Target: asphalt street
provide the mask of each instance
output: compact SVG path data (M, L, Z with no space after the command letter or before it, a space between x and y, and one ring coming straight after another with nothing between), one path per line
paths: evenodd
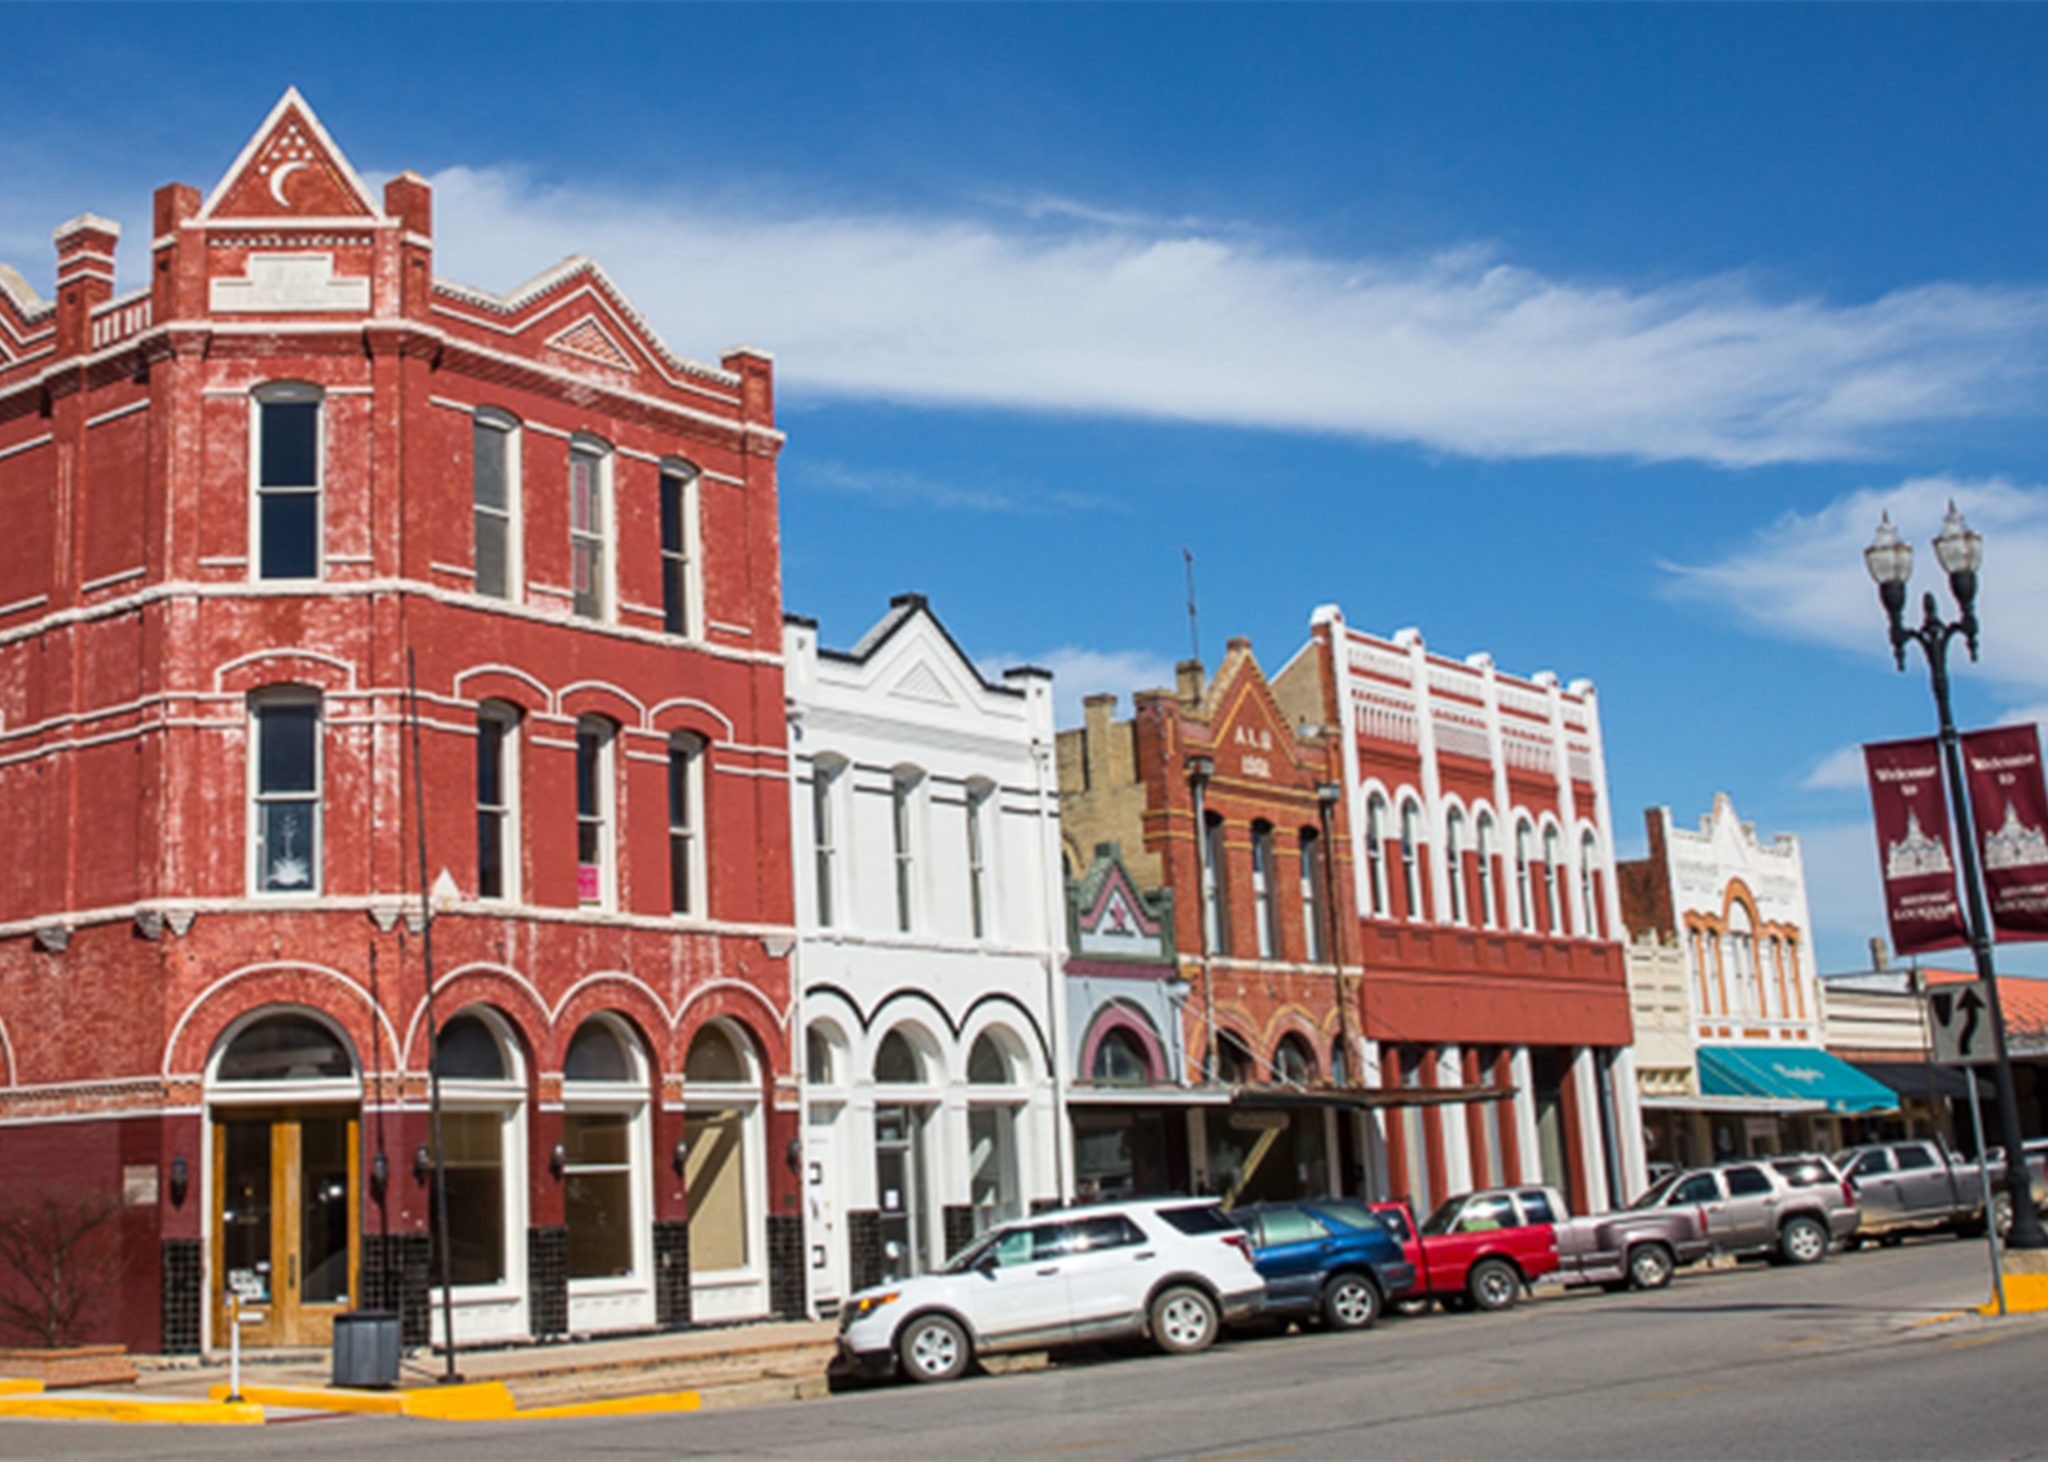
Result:
M126 1459L292 1455L309 1459L667 1457L1154 1459L1399 1458L2019 1457L2048 1454L2048 1316L1992 1321L1953 1313L1981 1301L1988 1289L1983 1245L1937 1238L1894 1250L1841 1254L1803 1271L1745 1265L1736 1271L1683 1274L1669 1290L1649 1295L1557 1294L1502 1314L1389 1318L1364 1335L1286 1334L1232 1340L1197 1358L1119 1356L930 1388L892 1385L816 1402L675 1417L471 1424L329 1418L245 1430L0 1422L0 1456Z

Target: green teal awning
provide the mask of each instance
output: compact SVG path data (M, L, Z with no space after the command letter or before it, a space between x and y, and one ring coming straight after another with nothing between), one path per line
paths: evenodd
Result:
M1792 1098L1823 1102L1830 1111L1847 1114L1897 1110L1900 1102L1896 1092L1824 1050L1805 1046L1740 1046L1701 1044L1697 1049L1701 1092L1706 1095L1779 1099Z

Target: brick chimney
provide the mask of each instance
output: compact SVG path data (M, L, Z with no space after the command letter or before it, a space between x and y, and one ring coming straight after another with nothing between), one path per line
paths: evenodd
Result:
M1186 659L1176 664L1176 694L1186 707L1192 708L1199 705L1204 691L1204 663L1198 659Z
M57 350L60 357L86 353L91 348L90 325L92 311L112 297L114 288L115 250L120 234L120 224L88 213L62 224L53 233L57 254L56 294Z

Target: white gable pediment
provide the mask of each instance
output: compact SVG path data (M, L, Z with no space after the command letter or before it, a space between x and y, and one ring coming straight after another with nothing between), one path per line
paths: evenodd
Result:
M914 663L895 683L888 693L892 696L934 705L951 707L958 704L957 699L944 683L935 669L927 662L921 660Z

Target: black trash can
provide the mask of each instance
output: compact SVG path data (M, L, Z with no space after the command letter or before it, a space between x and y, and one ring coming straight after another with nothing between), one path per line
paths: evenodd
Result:
M357 1310L338 1314L334 1319L332 1384L336 1387L365 1388L389 1388L397 1385L400 1363L400 1320L395 1312L383 1310Z

